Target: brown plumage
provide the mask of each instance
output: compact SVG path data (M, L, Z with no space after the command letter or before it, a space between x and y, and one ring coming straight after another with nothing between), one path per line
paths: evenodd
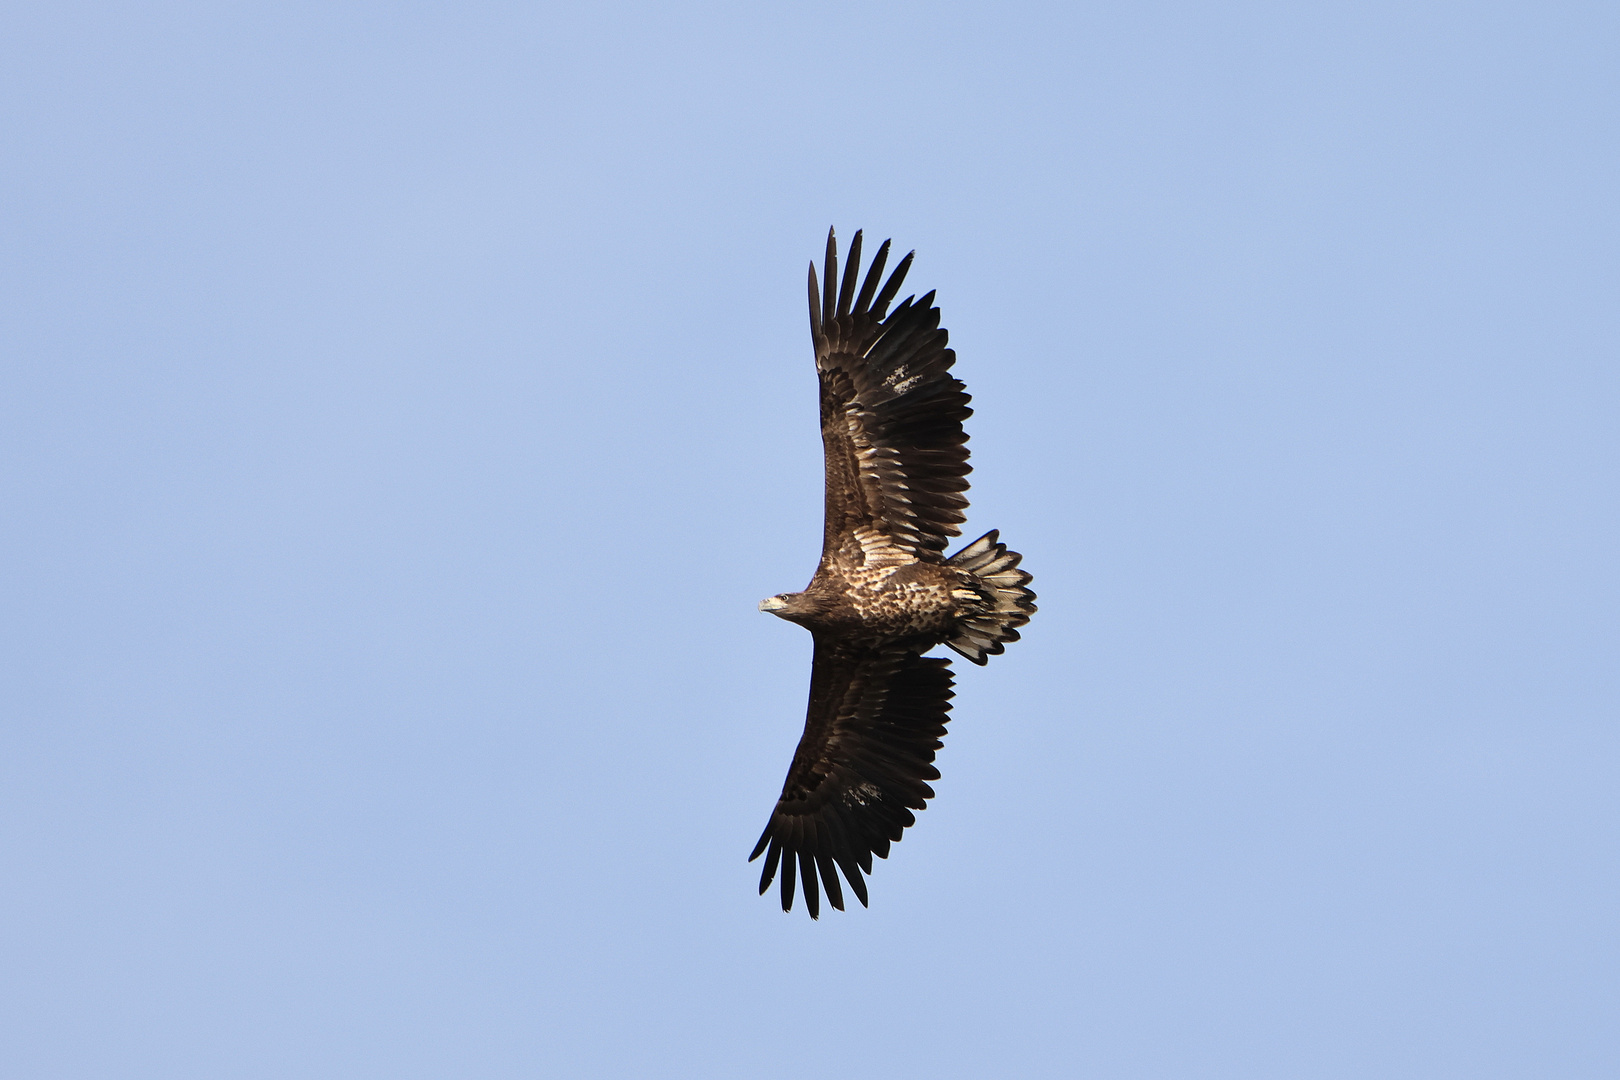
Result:
M913 261L908 253L879 290L890 244L882 243L856 293L862 242L857 232L840 282L835 236L829 231L822 288L812 261L809 280L810 321L819 380L826 477L824 547L816 572L805 591L769 597L759 607L808 628L815 640L807 722L778 802L750 860L766 855L759 891L764 893L780 868L782 909L790 911L798 878L811 918L818 918L821 886L834 908L844 909L839 870L863 906L868 902L864 877L926 804L953 694L950 661L921 653L942 643L979 665L1005 648L1035 609L1030 579L993 530L947 559L944 547L965 519L968 455L962 423L971 413L963 384L948 373L955 360L931 292L888 311Z

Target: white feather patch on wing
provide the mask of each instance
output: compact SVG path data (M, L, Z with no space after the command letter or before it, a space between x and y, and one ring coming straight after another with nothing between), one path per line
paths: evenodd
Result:
M895 545L890 537L885 534L869 528L859 527L852 532L860 546L864 564L869 567L886 566L894 566L916 561L912 555Z

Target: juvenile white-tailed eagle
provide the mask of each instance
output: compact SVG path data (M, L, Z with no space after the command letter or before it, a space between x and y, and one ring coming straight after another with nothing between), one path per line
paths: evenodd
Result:
M931 292L888 309L913 260L908 253L879 290L890 244L882 243L856 293L862 233L856 232L840 284L835 236L829 231L821 291L813 261L809 273L809 313L820 388L820 415L825 454L825 525L822 557L807 589L763 600L759 608L806 627L815 637L807 720L779 800L749 860L766 855L760 886L762 895L781 868L781 904L791 910L797 869L810 917L819 918L818 875L834 908L844 909L838 869L863 905L868 901L864 877L926 804L953 694L949 659L921 654L942 643L980 666L1003 649L1035 610L1030 576L992 530L947 559L946 538L960 534L970 467L962 423L971 413L963 384L948 373L955 360Z

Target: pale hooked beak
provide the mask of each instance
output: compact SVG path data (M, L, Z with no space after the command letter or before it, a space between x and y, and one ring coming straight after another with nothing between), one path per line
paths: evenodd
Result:
M779 596L772 596L761 601L758 606L758 610L762 612L775 612L784 609L788 605Z

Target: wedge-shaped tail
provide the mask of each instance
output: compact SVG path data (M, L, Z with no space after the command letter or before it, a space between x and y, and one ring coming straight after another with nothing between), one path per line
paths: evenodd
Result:
M987 664L988 656L1002 654L1005 643L1019 640L1018 627L1024 625L1035 610L1035 594L1026 587L1033 576L1017 568L1023 556L998 541L999 532L993 529L949 558L947 564L974 574L988 609L964 619L956 634L944 644L979 666Z

